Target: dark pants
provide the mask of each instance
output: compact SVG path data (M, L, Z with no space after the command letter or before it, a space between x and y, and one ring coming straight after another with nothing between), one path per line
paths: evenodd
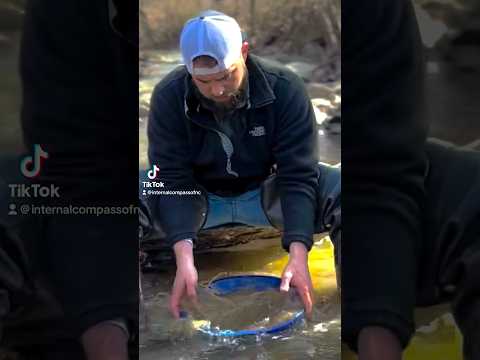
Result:
M425 235L418 270L417 305L422 306L449 301L456 321L464 337L464 349L465 359L480 359L480 213L480 152L468 151L429 143L428 148L429 167L426 183L427 198L425 212Z

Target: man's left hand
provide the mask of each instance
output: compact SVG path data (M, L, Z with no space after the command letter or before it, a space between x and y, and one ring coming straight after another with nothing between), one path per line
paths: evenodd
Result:
M304 305L305 313L306 317L310 320L313 307L313 287L308 266L308 251L304 244L300 242L293 242L290 244L289 251L290 255L289 260L282 274L282 279L280 287L280 291L288 292L291 285L295 287Z

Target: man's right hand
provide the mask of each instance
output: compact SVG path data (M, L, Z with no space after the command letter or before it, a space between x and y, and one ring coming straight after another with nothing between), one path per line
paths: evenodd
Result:
M175 318L180 319L180 306L181 300L186 296L195 305L197 305L197 294L196 290L198 281L198 274L194 264L193 249L191 242L186 240L183 240L176 243L173 248L175 253L177 269L169 305L170 311Z

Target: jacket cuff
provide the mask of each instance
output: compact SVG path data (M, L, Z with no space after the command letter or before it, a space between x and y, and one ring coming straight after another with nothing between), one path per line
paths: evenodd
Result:
M386 310L358 311L345 312L342 309L342 341L348 345L351 350L357 353L358 351L358 337L362 329L368 326L378 326L388 329L394 333L399 341L403 349L405 349L409 342L415 330L414 325L412 321L408 321L393 312Z
M284 232L282 239L282 246L285 250L285 251L289 252L289 248L291 243L294 242L299 242L303 243L306 247L308 252L309 251L310 251L313 245L313 235L309 236L305 234L285 234Z
M197 237L197 236L195 232L184 232L186 233L181 233L170 236L167 240L167 242L172 249L173 247L177 242L188 239L191 239L195 248L195 244Z
M125 323L130 335L129 339L130 341L136 337L135 329L138 329L138 302L133 302L131 303L127 304L112 305L104 306L90 310L88 312L75 316L71 318L72 324L73 335L78 338L87 330L95 325L114 319L122 319ZM134 312L136 308L137 312Z

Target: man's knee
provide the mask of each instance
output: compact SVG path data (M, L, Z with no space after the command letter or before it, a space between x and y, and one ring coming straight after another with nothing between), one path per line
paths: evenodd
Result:
M339 166L332 166L327 164L319 163L319 175L316 192L317 211L315 215L315 233L329 232L333 240L340 233L341 225L341 170ZM269 221L275 227L281 229L283 225L283 217L281 207L280 194L275 174L263 182L261 188L261 194L262 206Z
M318 191L316 224L315 228L316 232L329 231L332 238L337 236L341 228L341 168L338 166L332 166L320 163L319 166L320 177L319 175Z

